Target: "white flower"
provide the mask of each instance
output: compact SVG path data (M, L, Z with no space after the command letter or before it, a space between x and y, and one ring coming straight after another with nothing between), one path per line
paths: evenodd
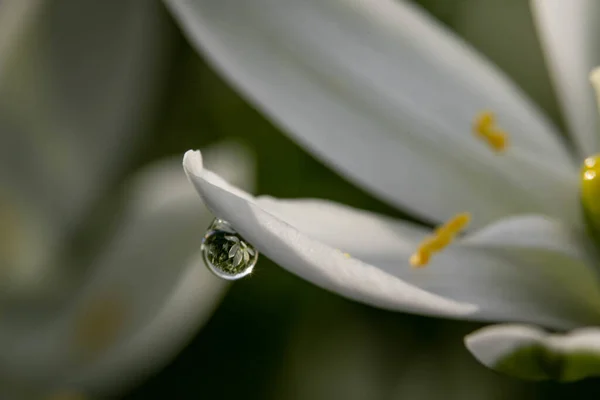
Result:
M596 32L600 3L594 0L534 0L532 5L554 80L561 99L575 152L570 149L557 130L506 76L461 40L408 2L392 0L170 0L166 1L191 40L248 99L302 145L345 177L377 196L427 221L441 224L459 213L469 212L439 231L321 200L281 200L268 197L254 197L234 187L204 167L199 151L185 154L184 169L213 214L228 221L247 240L282 267L322 287L359 301L393 310L474 320L519 322L563 330L600 324L600 291L597 254L590 246L580 209L578 169L585 157L600 151L600 142L593 93L587 74L600 60ZM494 325L467 337L466 345L484 364L525 377L572 380L600 373L600 331L593 328L563 336L520 325ZM470 218L471 224L464 239L455 239L460 227ZM413 264L428 264L426 268L414 269L408 263L412 255ZM471 135L473 121L481 139Z
M0 399L46 398L59 393L81 393L87 396L114 396L173 357L211 313L228 286L205 269L198 250L205 229L213 218L199 202L180 167L180 158L157 161L115 187L116 174L122 175L152 107L164 53L161 4L141 1L99 2L92 0L65 0L57 1L0 1L0 300ZM211 165L241 186L252 182L252 170L245 152L230 144L207 148ZM98 204L111 204L100 220L89 216ZM81 249L91 237L95 246Z

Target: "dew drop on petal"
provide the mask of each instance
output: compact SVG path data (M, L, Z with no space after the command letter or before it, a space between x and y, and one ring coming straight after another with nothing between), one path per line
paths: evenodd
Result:
M212 222L203 238L201 249L204 261L209 270L221 278L229 280L236 280L245 277L251 273L258 259L258 253L255 248L243 239L231 226L228 222L217 218Z

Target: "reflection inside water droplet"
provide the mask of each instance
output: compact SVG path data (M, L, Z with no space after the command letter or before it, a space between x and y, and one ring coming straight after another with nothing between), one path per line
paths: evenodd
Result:
M211 271L221 278L229 280L236 280L248 275L251 273L258 259L258 253L255 248L244 240L231 226L228 222L217 218L212 222L203 238L201 250L205 264Z

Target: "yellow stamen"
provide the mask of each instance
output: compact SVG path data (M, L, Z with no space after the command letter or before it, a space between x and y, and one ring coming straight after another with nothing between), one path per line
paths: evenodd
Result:
M457 215L443 225L434 230L434 234L424 239L410 258L410 263L412 266L417 268L426 266L429 262L432 255L442 250L452 243L455 238L468 224L471 218L469 213L462 213Z
M504 131L498 128L496 124L495 115L489 111L485 111L478 114L475 119L473 125L473 130L476 136L480 137L483 140L496 152L501 152L505 150L508 145L508 134Z
M426 251L423 249L418 249L410 258L410 263L414 268L422 267L428 264L429 262L430 257L430 253Z

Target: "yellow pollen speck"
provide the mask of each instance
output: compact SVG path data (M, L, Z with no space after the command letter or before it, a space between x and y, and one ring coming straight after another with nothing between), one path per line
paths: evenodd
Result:
M125 303L122 301L121 297L114 294L108 295L93 299L81 311L76 320L74 335L74 342L76 354L88 360L94 357L104 350L114 342L122 329L126 319Z
M473 130L474 134L484 140L495 152L501 152L505 150L508 145L508 134L497 127L494 114L488 111L485 111L478 114L475 119L473 125Z
M345 258L349 258L347 259L351 258L351 255L349 253L345 252L343 254Z
M434 234L424 239L415 252L411 256L409 261L412 266L417 268L426 266L429 262L432 255L446 248L454 239L468 224L471 218L469 213L462 213L457 215L443 225L434 230Z

